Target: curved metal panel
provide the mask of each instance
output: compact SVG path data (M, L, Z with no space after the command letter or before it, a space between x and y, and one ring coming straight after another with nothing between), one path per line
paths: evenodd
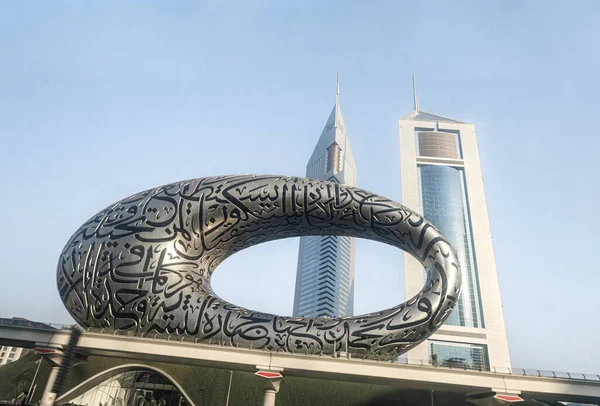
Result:
M234 346L309 353L322 353L394 350L402 354L433 334L450 314L460 293L459 263L453 249L435 228L420 215L393 201L361 189L330 182L288 177L248 175L204 178L173 183L133 195L106 208L82 225L67 243L59 259L57 274L58 289L68 311L82 326L134 331L138 334L154 332L193 336L204 341L228 340ZM223 260L239 250L267 241L305 235L339 235L365 238L389 244L411 253L427 269L427 279L424 287L415 297L395 307L366 315L338 318L315 318L285 317L252 311L229 303L216 295L209 284L211 275Z

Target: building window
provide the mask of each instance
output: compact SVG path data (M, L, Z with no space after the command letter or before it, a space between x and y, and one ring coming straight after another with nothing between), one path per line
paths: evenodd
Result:
M455 368L483 370L490 370L489 360L487 346L480 344L461 343L429 340L429 354L432 365Z
M460 132L456 130L437 130L433 128L415 128L415 134L416 156L421 157L463 159L460 138Z
M338 144L334 142L327 149L327 172L333 170L335 174L340 171L341 149Z
M462 158L460 152L458 141L458 137L456 134L436 131L424 131L417 133L417 146L418 156L425 157L460 159Z

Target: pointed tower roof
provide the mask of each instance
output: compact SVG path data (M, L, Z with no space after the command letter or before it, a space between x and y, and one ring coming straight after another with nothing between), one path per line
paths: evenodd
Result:
M344 157L343 161L347 161L355 169L355 163L353 154L347 134L344 120L339 103L340 75L338 70L336 94L335 103L308 163L307 168L311 166L318 159L323 156L324 152L331 144L335 143L340 147L343 158Z
M354 159L351 146L347 134L344 119L338 103L336 103L331 112L319 139L316 145L309 161L309 165L313 161L319 157L324 149L334 142L338 144L346 154L346 158L351 162L354 162Z
M421 121L442 122L464 124L466 123L460 121L436 115L418 110L415 110L407 115L401 118L401 120Z

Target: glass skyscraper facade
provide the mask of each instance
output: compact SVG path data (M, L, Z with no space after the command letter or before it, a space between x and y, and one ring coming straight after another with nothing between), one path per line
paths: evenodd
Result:
M490 366L510 367L510 362L491 237L474 125L415 110L400 121L400 136L401 174L403 204L418 211L444 235L457 252L461 268L462 290L456 307L444 324L429 341L408 352L409 359L426 360L435 364L488 370ZM405 254L405 282L407 299L422 289L426 273L418 261Z
M429 340L430 353L432 357L432 364L435 366L443 366L455 368L459 368L483 370L490 370L487 347L486 345L439 341L433 340Z
M481 302L477 271L475 262L469 210L467 203L464 169L450 166L418 165L418 178L420 194L420 213L435 225L456 250L462 267L463 291L455 310L447 320L445 324L473 327L484 327L484 322L481 310Z
M293 316L328 317L340 317L352 315L354 303L354 239L349 237L327 236L308 236L300 238L300 242L293 312ZM353 156L337 97L336 102L307 166L306 171L307 178L321 180L326 180L352 186L356 185L356 170Z
M311 236L301 238L298 272L301 273L300 284L296 289L298 300L294 308L294 316L332 317L352 315L353 309L353 295L352 264L351 260L353 251L352 238L346 237L324 236Z
M464 168L462 157L460 130L442 131L437 126L432 128L415 128L416 158L436 159L430 163L417 163L417 170L420 213L437 227L456 250L462 267L463 292L456 308L445 323L449 325L472 327L484 327L484 322L481 310L481 301L471 227L471 222Z

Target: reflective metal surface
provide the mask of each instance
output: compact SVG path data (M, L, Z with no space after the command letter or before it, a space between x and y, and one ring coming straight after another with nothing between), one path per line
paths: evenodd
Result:
M329 182L287 177L250 175L204 178L173 183L133 195L106 208L86 222L68 241L59 259L57 275L58 289L68 311L83 326L133 331L137 334L157 332L197 337L201 341L228 341L235 346L273 350L313 353L397 351L402 354L433 334L450 314L460 294L460 270L455 251L433 226L418 214L395 202L360 189ZM308 318L286 317L257 312L238 307L216 296L210 285L211 274L224 259L242 249L267 241L305 235L339 235L365 238L393 245L412 254L426 268L428 276L424 287L415 297L395 307L366 315L340 318Z

